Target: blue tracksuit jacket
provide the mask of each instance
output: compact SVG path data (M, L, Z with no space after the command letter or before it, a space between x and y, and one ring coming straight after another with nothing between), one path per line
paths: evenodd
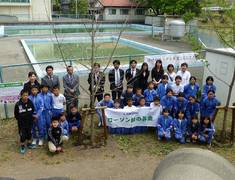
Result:
M219 102L215 97L210 99L208 97L206 98L202 101L201 108L201 113L202 117L206 117L207 116L211 117L213 116L217 105L219 105Z
M42 116L42 113L44 108L43 103L43 99L38 95L35 96L31 95L30 94L29 98L33 103L35 108L34 115L37 115L38 117L38 118L35 122L34 120L33 127L33 138L39 139L37 138L43 139L46 135L46 123ZM38 130L38 134L37 132Z
M165 133L165 136L168 141L171 137L172 123L173 120L171 116L165 117L167 116L161 115L158 120L157 126L158 132L158 138L161 139L163 138L163 134Z
M96 104L98 105L96 106L105 106L109 108L113 108L114 107L114 103L113 100L107 101L102 100ZM98 115L99 121L102 125L102 114L101 110L97 109L96 111Z
M132 100L133 98L134 104L135 106L139 106L139 101L141 97L145 97L143 95L137 96L139 95L134 94Z
M185 112L186 111L186 107L187 107L188 102L184 97L183 101L181 101L177 98L175 102L174 109L174 113L176 117L177 112L180 111L184 111Z
M212 91L216 92L216 86L212 84L213 85L209 85L205 84L203 86L202 94L201 98L204 99L207 97L207 94L209 90L214 90Z
M158 96L157 95L157 94L156 90L152 89L154 90L146 89L144 92L144 96L146 101L146 105L149 106L151 102L153 102L154 97Z
M199 103L196 102L192 104L193 103L188 102L187 106L186 107L186 113L185 111L186 118L190 121L191 121L191 117L199 114L200 110L200 106Z
M70 131L72 127L76 126L78 129L80 126L81 116L79 112L78 112L74 114L70 113L68 114L67 119L69 127L69 129Z
M197 97L197 94L199 90L199 85L196 83L195 85L189 84L185 86L184 85L184 90L185 98L188 99L190 95L191 96Z
M134 92L128 93L126 92L128 91L124 91L121 96L121 106L122 108L127 105L127 99L128 99L132 98L134 94L132 93Z
M62 135L67 136L69 135L69 125L67 120L63 121L65 122L60 122L60 126L62 129Z
M165 108L169 109L171 114L173 114L174 108L175 103L176 99L174 96L168 96L166 95L162 97L160 101L161 106L162 104L163 110Z
M179 120L175 118L173 121L173 125L174 135L175 139L181 143L185 143L185 138L187 130L187 121L186 119L180 120Z
M212 141L212 140L215 130L213 123L211 123L208 125L202 124L200 128L199 137L200 142L205 143L206 143L210 144ZM208 135L208 137L205 136Z
M166 95L166 91L169 87L170 89L170 87L168 83L166 84L160 83L157 89L157 94L160 98L160 99L164 96Z

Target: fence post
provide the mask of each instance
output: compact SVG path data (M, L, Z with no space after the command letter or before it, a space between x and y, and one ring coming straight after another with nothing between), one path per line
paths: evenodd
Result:
M5 116L7 120L9 118L8 111L7 103L4 103L4 106ZM0 66L0 83L3 83L3 76L2 69L3 69L1 64Z

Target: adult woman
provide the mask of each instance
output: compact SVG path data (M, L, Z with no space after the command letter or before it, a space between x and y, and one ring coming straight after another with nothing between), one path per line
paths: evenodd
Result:
M168 82L171 87L173 85L175 81L176 73L174 71L174 65L173 64L169 64L167 67L167 72L164 74L168 76Z
M161 81L162 77L164 74L163 65L162 67L162 62L160 59L156 61L155 66L152 70L151 72L151 76L155 87L156 88Z
M149 74L150 73L148 69L148 64L144 62L141 67L141 68L138 80L139 83L138 84L139 88L143 89L142 90L142 94L146 88L147 89L148 84L148 80Z
M36 87L40 88L40 85L38 81L37 80L37 76L35 72L29 72L28 75L28 82L25 83L23 89L26 91L30 94L31 94L31 88L34 86L38 86Z

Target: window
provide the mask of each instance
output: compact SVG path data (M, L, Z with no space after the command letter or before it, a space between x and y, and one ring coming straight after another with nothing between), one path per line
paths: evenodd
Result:
M144 15L145 13L145 9L136 9L136 15Z
M128 15L129 13L129 9L120 9L120 14L123 15Z
M109 15L116 15L116 9L109 9Z

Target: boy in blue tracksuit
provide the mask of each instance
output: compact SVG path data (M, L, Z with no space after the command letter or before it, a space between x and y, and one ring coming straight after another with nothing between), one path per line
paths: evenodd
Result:
M167 75L163 75L162 78L162 82L158 85L157 92L158 97L160 97L160 99L164 96L166 95L166 90L170 88L169 84L168 83L168 76Z
M133 91L133 87L130 85L128 85L126 90L122 93L121 98L121 106L122 108L126 106L127 104L127 99L128 99L132 98L134 94Z
M184 94L186 99L190 98L188 97L191 96L197 97L197 95L199 91L199 86L197 82L196 84L196 77L192 76L190 78L190 83L185 86L184 87Z
M172 122L173 120L171 116L169 116L169 110L165 108L164 110L163 108L163 115L160 116L158 120L157 127L157 132L158 140L162 140L164 137L166 140L170 140L171 138Z
M98 102L96 106L98 107L103 106L107 107L108 108L112 108L114 107L114 103L112 99L111 100L111 95L109 93L105 93L103 99L104 100L100 100L102 101ZM97 109L96 111L98 115L99 121L98 127L99 125L99 127L102 126L102 113L100 109Z
M154 86L153 82L149 82L148 84L148 88L144 91L144 95L146 102L146 106L150 106L150 103L153 102L154 97L157 96L157 93L155 89L154 90Z
M199 135L198 137L201 143L207 143L210 147L212 140L215 130L213 123L211 121L210 117L206 117L202 120L204 121L201 123Z
M172 116L173 116L174 107L176 99L173 95L173 90L171 89L167 89L166 95L161 98L160 103L161 104L163 108L167 108Z
M62 128L62 137L64 140L68 140L69 138L69 125L67 120L66 119L66 112L62 112L60 115L59 123L61 128Z
M33 86L31 89L31 94L29 97L29 98L33 103L34 107L35 107L33 115L34 119L33 126L32 134L33 132L33 140L32 144L35 145L37 144L37 140L38 142L39 140L38 145L41 146L43 145L43 141L46 135L46 123L42 116L43 108L44 108L43 104L43 100L38 94L39 90L37 86Z
M215 97L215 92L213 90L209 90L208 93L207 98L206 98L202 101L201 108L201 114L202 118L207 117L213 118L215 112L216 106L220 104L218 100Z
M209 90L214 90L212 91L216 92L216 86L212 83L214 83L214 80L212 76L208 76L206 79L206 84L203 85L202 95L201 98L202 100L206 98Z
M136 93L134 94L132 100L133 98L134 104L135 106L139 106L139 102L142 97L144 97L142 94L142 89L140 88L136 88Z
M69 132L72 133L79 133L79 129L81 124L81 116L76 106L71 106L70 109L70 113L68 113L67 119L69 127Z
M177 115L177 112L181 111L185 112L186 110L186 106L187 108L188 101L185 99L184 94L183 92L180 92L177 97L176 102L175 100L174 111L174 117L178 116Z
M187 119L185 119L184 114L184 112L183 111L179 111L177 114L177 118L174 119L173 122L174 138L179 142L182 144L186 143L185 142L187 129Z
M199 103L196 102L196 98L193 96L189 96L189 101L186 107L186 117L187 119L191 119L193 115L194 116L198 116L198 115L200 111L200 107Z
M200 124L198 118L198 116L192 116L192 117L188 124L187 133L187 137L188 137L187 139L191 141L193 143L197 142L198 140L198 138L200 130Z
M46 132L47 132L51 125L52 111L53 106L53 102L52 95L49 90L49 86L47 85L42 85L41 88L41 93L39 93L39 95L43 101L44 108L43 109L42 116L44 120L46 123Z

